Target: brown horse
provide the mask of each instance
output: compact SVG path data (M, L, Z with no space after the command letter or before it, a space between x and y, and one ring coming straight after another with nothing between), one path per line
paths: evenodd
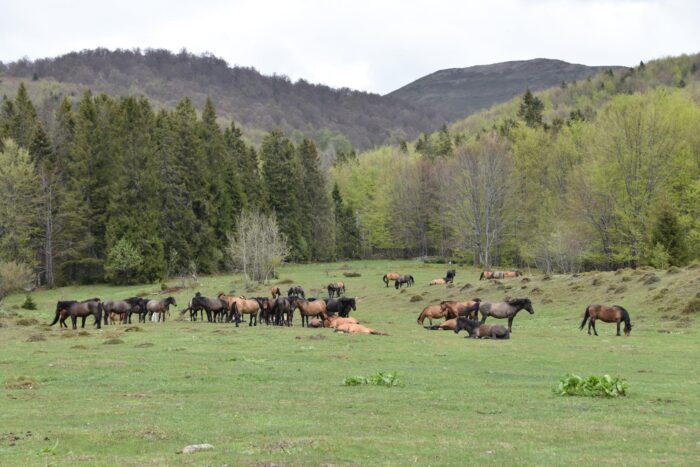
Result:
M488 280L489 279L493 279L493 274L495 274L491 271L482 271L481 276L480 274L479 280L484 280L484 279Z
M506 278L512 278L522 276L522 272L520 270L516 270L514 271L504 271L503 273L503 277Z
M461 316L467 316L474 315L475 318L474 311L479 308L476 308L481 299L476 298L472 300L461 301L444 301L440 303L440 306L447 319L457 318Z
M393 280L395 281L396 280L402 276L399 273L395 272L391 272L383 276L383 280L387 288L389 286L389 282Z
M591 335L591 327L597 337L598 335L595 326L595 321L599 319L604 322L612 323L616 323L617 327L617 336L620 336L620 322L624 321L625 324L624 331L625 336L629 336L632 328L630 317L628 311L620 305L614 305L610 307L603 305L595 304L597 305L589 305L584 312L583 320L580 326L580 331L584 328L586 321L590 319L588 327L588 334Z
M461 317L457 319L457 325L454 330L455 334L462 330L466 330L470 334L466 337L474 338L501 339L510 339L510 331L503 326L499 325L490 325L484 324L477 320L467 319L469 318Z
M388 336L388 334L369 328L359 324L344 324L336 327L335 332L340 333L352 334L353 333L366 334L379 335L383 335Z
M476 304L476 310L480 312L482 317L481 321L483 324L488 316L490 316L501 319L508 318L508 331L512 333L512 322L519 311L523 309L527 310L530 314L534 314L534 310L530 299L526 298L520 299L512 299L505 302L480 302Z
M71 317L73 329L77 329L77 318L82 317L82 326L84 329L85 323L85 319L92 314L95 318L95 323L98 329L101 329L101 325L103 309L102 303L98 297L80 302L74 302L66 308L67 315Z
M444 285L446 284L446 280L443 278L439 278L431 281L429 285Z
M146 308L151 318L155 314L157 314L157 321L161 321L164 322L166 313L169 312L169 305L178 306L174 297L171 296L164 299L158 300L151 300L147 302Z
M359 324L358 320L354 318L348 317L345 318L333 315L335 316L326 316L323 320L324 327L335 328L341 325L350 324Z
M308 324L310 316L318 317L323 320L326 318L326 304L324 300L320 300L309 301L303 298L296 297L298 298L292 299L292 310L297 307L300 311L302 322L302 327L304 327L304 323Z
M456 328L457 324L457 320L458 319L454 318L452 319L446 320L441 323L440 325L431 326L425 329L434 330L453 330Z
M125 324L127 323L129 314L132 312L132 308L135 308L129 302L121 300L108 300L104 302L103 301L104 317L105 324L107 324L107 319L109 318L113 325L116 320L112 320L112 314L116 314L119 318L119 322Z
M343 282L334 282L336 283L332 283L328 284L327 289L328 290L329 298L333 298L335 294L338 298L346 292L345 286Z
M58 322L60 327L67 327L65 322L69 315L67 309L73 304L78 302L70 299L70 301L58 301L56 307L54 320L50 324L51 327ZM83 328L85 319L83 318Z
M278 297L281 296L281 291L279 287L275 286L273 286L270 290L271 295L273 299Z
M447 317L445 312L440 305L430 305L423 309L417 320L418 325L423 325L425 319L428 318L431 328L433 324L431 320Z
M233 311L233 307L234 303L239 314L249 314L249 326L257 325L258 319L258 315L260 311L260 303L254 299L247 299L243 297L236 297L223 294L225 293L220 293L217 298L227 303L229 311L228 321L230 321L234 318Z

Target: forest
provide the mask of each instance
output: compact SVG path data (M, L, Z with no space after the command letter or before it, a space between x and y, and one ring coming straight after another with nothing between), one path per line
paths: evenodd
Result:
M525 94L428 135L358 154L349 149L324 165L313 138L291 138L280 129L267 132L259 145L249 144L236 123L221 127L211 98L198 110L187 96L171 108L159 108L144 97L85 93L76 103L65 97L48 118L40 116L24 85L0 103L0 268L15 276L28 269L38 285L54 286L75 283L135 283L194 273L212 273L232 268L225 251L240 215L251 211L273 214L289 246L288 260L298 262L377 257L419 257L484 266L536 267L548 272L684 264L700 257L700 91L699 56L681 56L641 64L633 69L608 70L584 81L564 82L554 89Z

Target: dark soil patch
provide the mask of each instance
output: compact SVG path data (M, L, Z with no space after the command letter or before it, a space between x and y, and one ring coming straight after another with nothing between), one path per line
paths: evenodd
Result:
M108 339L103 342L103 345L111 345L122 344L125 342L121 339L117 338L110 338L112 339Z
M125 332L142 332L143 330L144 329L139 326L130 326L124 329Z
M546 275L544 276L543 276L542 280L545 281L551 280L551 276L550 275Z
M288 284L292 284L295 282L291 279L288 278L284 279L283 279L277 282L278 285Z
M38 324L39 322L37 319L33 318L20 318L15 321L15 324L19 326L32 326Z
M532 289L530 293L533 295L543 294L543 290L537 287L536 287Z
M87 331L81 330L83 331L79 331L78 334L80 336L88 336L91 334Z
M78 344L70 347L72 349L87 349L87 347L83 345Z
M422 301L423 299L423 297L419 295L415 295L410 298L409 302L415 302Z
M26 341L27 342L33 342L46 341L46 339L43 335L39 334L35 335L33 335L29 337Z
M531 281L531 279L527 277L525 277L521 279L521 282L526 283L532 282Z

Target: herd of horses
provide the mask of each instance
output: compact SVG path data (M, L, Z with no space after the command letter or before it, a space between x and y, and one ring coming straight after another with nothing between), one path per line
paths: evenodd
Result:
M346 289L344 282L334 282L327 285L328 298L307 298L301 285L290 287L285 297L276 285L270 289L270 297L255 297L249 298L218 293L215 298L205 297L198 291L179 315L189 312L191 321L204 320L213 323L234 323L237 327L248 317L249 327L261 324L276 326L292 326L295 310L301 317L302 327L333 327L338 332L355 332L369 334L385 334L361 325L356 319L349 316L357 307L357 299L344 296ZM533 315L535 310L529 298L515 298L504 301L488 301L474 298L462 301L448 300L425 307L417 318L417 323L429 330L451 330L456 333L465 330L470 338L510 339L513 320L522 309ZM174 296L152 301L142 297L131 297L123 300L102 300L98 298L83 300L64 300L57 302L54 319L49 325L60 323L60 327L67 327L66 322L70 317L73 329L77 329L77 320L81 317L83 329L88 317L93 315L97 329L103 324L132 323L132 314L138 314L138 322L155 321L164 322L170 306L177 306ZM596 320L617 324L617 335L620 336L620 326L624 323L623 333L628 337L632 327L629 312L621 306L590 305L586 307L580 327L581 331L588 324L588 335L597 335ZM387 288L392 279L396 289L415 284L413 276L392 272L384 275L382 280ZM517 277L523 274L517 271L483 271L479 279L495 279ZM484 324L488 317L507 319L508 327ZM443 284L454 282L456 271L451 268L441 280ZM433 319L445 319L440 324L434 325ZM429 325L423 324L427 318Z

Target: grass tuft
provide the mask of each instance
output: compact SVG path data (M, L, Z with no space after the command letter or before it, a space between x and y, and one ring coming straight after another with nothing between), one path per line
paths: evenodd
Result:
M361 376L348 377L343 380L343 385L347 386L372 385L388 387L396 387L404 384L397 378L396 373L391 373L379 372L373 375L367 377Z
M615 397L626 396L626 392L628 387L626 381L619 378L613 378L606 374L601 377L595 376L590 376L586 379L574 374L568 374L561 379L555 391L558 395L567 396L602 397Z
M125 342L121 339L117 338L111 338L109 339L108 339L103 342L103 345L111 345L122 344Z
M43 335L39 334L37 334L29 337L26 341L27 342L34 342L45 341L46 339Z
M37 319L33 318L21 318L15 321L16 325L21 326L30 326L38 324L39 322Z
M342 274L346 277L361 277L362 275L361 273L353 271L347 271L349 272L345 272Z
M696 297L693 297L687 304L683 311L684 314L691 314L700 313L700 298Z
M34 389L38 387L38 383L31 378L26 376L21 376L14 378L10 378L5 381L4 385L6 389Z
M419 295L415 295L411 297L409 301L411 302L415 302L422 301L423 299L423 297Z

